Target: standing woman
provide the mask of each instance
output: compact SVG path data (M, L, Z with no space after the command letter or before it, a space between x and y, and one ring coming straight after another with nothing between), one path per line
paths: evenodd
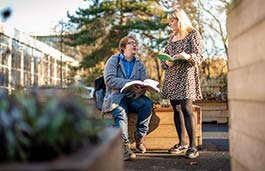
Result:
M192 108L193 101L197 100L202 98L200 86L199 73L198 65L201 63L203 58L202 53L202 40L199 32L194 29L189 18L183 10L177 9L168 14L169 25L173 31L168 41L164 52L175 58L181 58L186 60L178 60L173 62L162 60L161 61L162 68L165 69L165 74L162 91L162 98L169 99L174 111L174 121L177 133L179 138L179 142L169 149L169 153L176 154L186 153L186 158L195 158L199 156L198 150L196 147L196 127L194 114ZM185 141L185 128L189 138L189 147Z

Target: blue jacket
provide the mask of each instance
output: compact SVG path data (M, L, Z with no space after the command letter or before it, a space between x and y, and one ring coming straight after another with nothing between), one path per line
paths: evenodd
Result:
M130 77L129 79L126 79L126 75L124 66L122 61L120 59L118 64L118 61L119 54L115 55L114 55L109 58L105 65L104 72L104 78L106 86L106 93L104 99L102 111L105 112L110 112L116 108L119 104L121 100L125 95L124 93L120 93L120 89L128 82L132 80L139 80L143 81L143 80L147 79L146 70L144 64L136 57L135 63Z

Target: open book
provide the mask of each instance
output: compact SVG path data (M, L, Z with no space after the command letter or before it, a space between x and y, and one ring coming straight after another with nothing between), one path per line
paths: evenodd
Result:
M130 97L137 98L143 94L144 94L146 89L146 91L155 92L160 92L160 89L156 86L158 86L159 82L151 79L147 79L143 81L138 80L134 80L129 82L124 85L120 91L121 93L125 93L126 95ZM135 85L138 89L141 88L143 89L143 93L139 94L138 94L133 91Z
M167 54L162 52L161 52L156 56L160 59L163 60L167 60L171 62L180 61L188 61L186 59L180 58L174 58Z

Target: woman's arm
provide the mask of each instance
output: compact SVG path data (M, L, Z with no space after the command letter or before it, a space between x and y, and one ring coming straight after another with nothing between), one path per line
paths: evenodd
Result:
M191 43L191 51L192 53L190 55L190 59L189 59L193 64L200 65L203 59L203 43L200 33L197 31L193 31L195 32L192 32L190 43Z

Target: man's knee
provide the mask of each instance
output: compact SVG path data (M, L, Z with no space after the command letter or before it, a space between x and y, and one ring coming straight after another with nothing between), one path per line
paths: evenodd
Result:
M153 107L153 103L148 97L145 102L145 107L151 109L152 111Z
M114 121L116 121L123 120L127 122L127 114L125 110L123 109L121 110L117 108L118 109L115 109L112 113Z

